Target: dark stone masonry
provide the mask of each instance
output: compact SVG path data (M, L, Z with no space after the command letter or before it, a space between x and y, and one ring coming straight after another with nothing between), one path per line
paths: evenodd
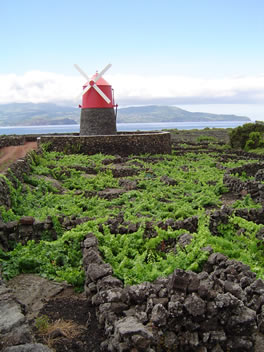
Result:
M116 116L113 108L87 108L85 109L81 109L80 126L80 135L112 135L117 133L116 126Z
M176 269L169 277L159 278L153 282L144 282L140 284L124 287L123 282L114 276L111 266L105 263L98 249L98 240L91 232L83 242L83 260L86 277L85 290L87 297L97 308L97 316L99 323L104 326L107 338L101 345L102 351L146 351L150 352L171 351L223 352L228 351L261 351L262 339L260 333L264 333L264 281L256 278L248 266L234 260L230 260L225 256L219 253L212 253L205 264L202 272L198 273Z
M48 150L53 151L62 152L66 154L77 153L82 153L88 155L99 153L124 156L146 154L171 154L171 140L169 132L122 132L115 135L80 136L76 136L72 135L68 136L50 136L46 135L38 138L38 145L44 144L44 143L48 145Z
M0 148L11 146L15 146L22 145L25 143L25 137L23 136L11 136L13 137L7 136L8 137L2 136L0 139Z
M37 135L23 135L19 136L15 135L13 136L7 135L9 136L1 136L0 141L0 148L1 148L12 146L16 146L23 145L26 143L24 142L29 142L36 141L37 137Z
M239 194L250 194L250 195L254 201L264 205L264 185L262 182L262 177L264 169L264 163L252 163L251 164L247 164L240 167L230 169L225 173L223 181L230 191ZM245 174L248 180L243 181L238 177Z

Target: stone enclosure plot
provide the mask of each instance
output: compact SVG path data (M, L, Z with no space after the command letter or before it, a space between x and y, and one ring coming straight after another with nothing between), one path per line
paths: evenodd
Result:
M253 165L248 176L256 179L243 181L233 175L249 169L245 167L228 170L222 162L223 169L215 165L219 162L218 154L203 164L199 163L205 153L190 157L185 153L184 160L177 156L177 163L173 163L174 155L152 156L140 156L134 159L118 156L92 159L85 165L75 162L59 168L51 164L40 172L54 172L54 178L58 177L57 190L48 194L52 199L50 211L57 211L55 221L54 216L40 221L36 217L25 215L15 222L1 225L0 231L9 233L4 245L8 248L10 238L23 243L32 238L37 242L41 239L41 232L44 228L54 235L54 247L61 246L59 256L50 260L49 264L55 272L62 272L67 263L71 247L76 250L70 260L83 264L85 280L84 288L87 300L96 307L97 317L106 334L102 347L106 351L186 351L257 351L264 328L263 304L264 284L248 266L212 249L217 239L224 237L224 225L229 231L230 219L237 217L260 226L256 233L257 249L261 250L263 239L262 219L263 209L243 209L221 208L222 176L227 186L240 197L241 191L247 186L247 190L253 197L257 189L256 201L261 201L262 165ZM194 265L205 254L201 267L193 267L197 272L191 270L187 263L185 268L173 267L169 275L159 276L151 281L124 286L125 278L114 274L115 267L104 261L113 254L118 256L122 248L116 247L110 254L110 248L100 242L104 238L117 244L127 237L128 254L121 266L125 267L127 259L136 267L140 258L135 255L135 241L128 242L135 234L139 242L153 241L144 249L147 254L141 263L154 267L170 255L181 253L184 262L193 256ZM22 184L23 197L27 196L23 182L23 172L31 173L29 162L23 169L20 162L17 178ZM75 214L64 214L61 210L63 203L56 207L55 201L72 202ZM81 179L87 189L67 187L74 171L76 176L76 182ZM36 178L39 184L30 188L32 194L42 182L52 182L50 174ZM234 241L248 234L242 225L234 231ZM13 203L6 184L3 180L7 199L2 202L6 205ZM198 203L206 191L209 195L207 203ZM217 199L210 209L202 204L210 204L211 196ZM94 181L102 175L102 184L97 185ZM198 176L204 172L205 163L207 168L202 180ZM73 273L83 275L79 268ZM45 199L46 193L36 193ZM164 240L155 242L160 235ZM99 189L88 188L92 184ZM186 205L186 213L180 212ZM58 156L57 163L64 157ZM94 208L93 214L88 212Z

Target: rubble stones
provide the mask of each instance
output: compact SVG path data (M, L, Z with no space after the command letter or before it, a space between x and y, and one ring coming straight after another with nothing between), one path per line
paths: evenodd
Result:
M160 302L153 307L151 315L151 320L155 326L162 327L163 327L166 325L167 321L167 312L163 305Z
M185 308L188 312L190 314L193 316L197 316L202 315L205 313L206 304L197 294L193 293L191 295L187 296L186 301L185 299L184 306Z
M87 272L88 277L93 281L96 281L101 278L107 275L112 274L112 269L110 265L108 264L100 264L92 263L88 265Z
M170 285L171 290L178 290L182 292L186 292L189 284L190 277L189 273L188 273L181 269L176 269L173 273L173 275L171 281L171 287Z
M254 351L254 345L257 338L256 332L264 331L264 307L264 283L261 279L256 280L255 274L251 272L248 266L234 260L230 260L225 256L219 253L212 253L205 264L202 272L196 273L179 269L175 269L173 273L165 278L159 278L152 282L144 282L140 284L124 287L122 281L107 273L99 279L95 274L93 282L87 271L87 295L97 307L97 315L99 322L105 326L105 331L108 337L103 344L107 351L119 352L124 351L158 351L165 346L169 349L181 351L232 351ZM89 234L87 242L93 247L83 248L83 254L92 249L99 252L96 246L96 241L91 239L93 234Z
M132 346L144 349L148 348L150 344L153 339L153 335L150 330L136 319L135 317L126 317L119 320L114 324L114 337L112 340L114 347L120 349L120 343L124 342L128 346Z

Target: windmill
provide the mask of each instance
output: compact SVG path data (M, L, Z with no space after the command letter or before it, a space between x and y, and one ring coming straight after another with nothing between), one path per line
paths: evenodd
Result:
M114 109L118 105L115 105L113 95L113 90L110 84L102 77L112 65L108 64L100 73L97 72L89 79L88 75L76 64L74 66L87 82L83 87L83 92L78 96L82 95L81 115L80 124L80 135L107 135L116 134L116 115Z

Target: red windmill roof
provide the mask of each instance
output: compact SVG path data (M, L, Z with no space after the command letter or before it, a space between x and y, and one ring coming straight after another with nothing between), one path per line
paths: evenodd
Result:
M96 83L96 85L103 86L110 86L110 85L102 76ZM98 73L97 71L91 78L91 82L92 81L97 77ZM82 87L86 87L88 82L87 83Z

